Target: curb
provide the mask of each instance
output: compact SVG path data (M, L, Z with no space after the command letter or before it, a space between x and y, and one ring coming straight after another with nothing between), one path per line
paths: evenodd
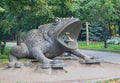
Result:
M78 48L80 49L87 50L100 51L108 52L112 52L120 54L120 51L116 50L104 50L94 49L90 49Z

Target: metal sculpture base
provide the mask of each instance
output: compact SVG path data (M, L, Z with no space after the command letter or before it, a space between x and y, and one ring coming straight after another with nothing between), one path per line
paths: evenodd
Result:
M64 63L58 63L56 64L50 64L46 65L48 64L43 64L39 65L39 67L45 69L49 68L58 69L64 69L62 68L68 66Z
M92 59L80 61L81 64L101 64L99 63L104 62L104 60L99 58L95 59Z

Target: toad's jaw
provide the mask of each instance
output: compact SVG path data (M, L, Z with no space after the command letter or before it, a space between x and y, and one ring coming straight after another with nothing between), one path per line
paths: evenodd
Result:
M61 27L62 28L58 31L57 35L57 39L59 43L63 45L63 47L67 48L68 49L74 49L78 48L77 39L81 29L81 22L77 20L78 21L75 21L69 24L67 24Z

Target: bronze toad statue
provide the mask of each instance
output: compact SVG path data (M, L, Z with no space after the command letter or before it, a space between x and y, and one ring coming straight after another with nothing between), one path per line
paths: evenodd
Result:
M70 17L72 18L55 18L54 22L52 23L47 24L39 26L39 28L37 29L32 30L27 33L24 40L24 44L23 42L20 46L16 46L11 49L9 55L8 55L10 63L9 62L9 67L19 67L21 66L19 62L18 63L18 59L23 58L28 58L35 59L42 63L42 67L44 68L48 68L52 67L57 64L59 65L57 67L61 66L62 63L63 65L63 61L61 60L52 60L52 58L53 58L60 55L64 52L66 51L70 53L80 57L86 60L91 59L88 56L81 54L79 49L78 48L77 39L81 29L81 23L79 19L78 18L74 18Z

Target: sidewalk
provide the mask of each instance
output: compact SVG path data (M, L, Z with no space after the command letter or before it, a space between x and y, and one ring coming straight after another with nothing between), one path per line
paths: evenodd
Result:
M18 45L14 42L6 42L6 46L13 46Z
M80 51L90 56L94 56L99 57L102 59L105 59L103 60L108 62L120 64L120 54L118 53L109 52L101 51L87 50L80 49L82 50Z

